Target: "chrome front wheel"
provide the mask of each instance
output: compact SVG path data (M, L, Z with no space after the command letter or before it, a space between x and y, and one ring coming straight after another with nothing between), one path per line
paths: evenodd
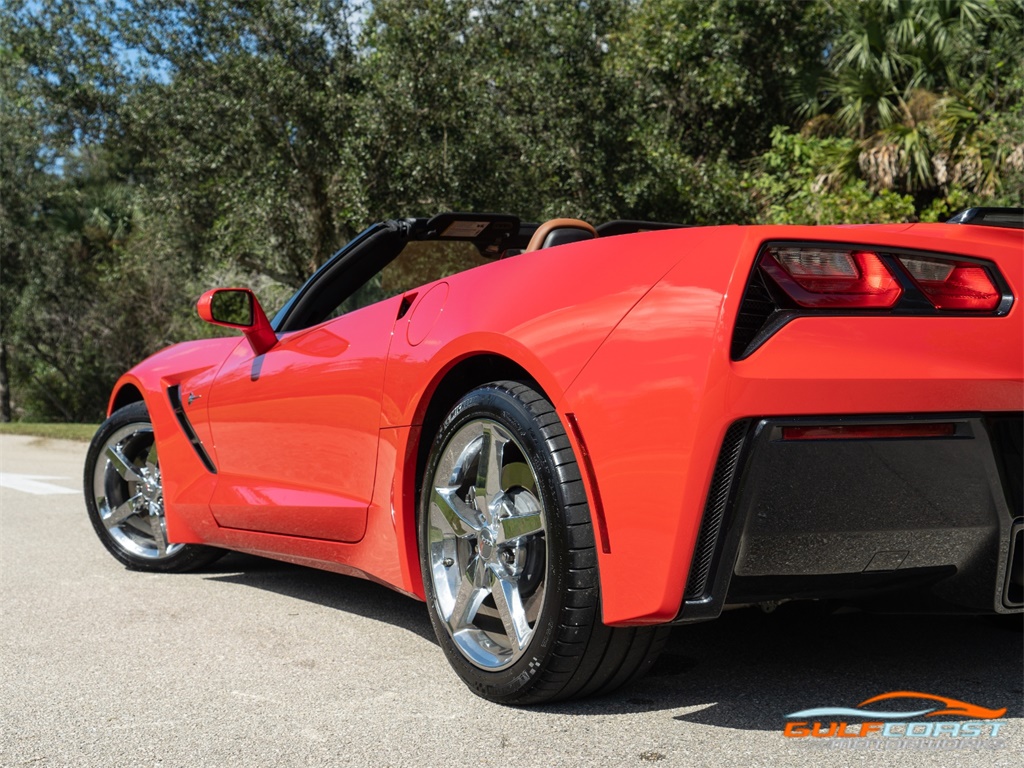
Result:
M222 554L221 550L195 545L173 543L168 540L164 510L163 486L154 432L145 405L139 402L118 410L101 426L93 440L87 455L84 480L87 508L95 530L108 551L130 569L168 571L185 570L210 562Z
M136 421L119 428L105 440L93 470L93 488L100 518L108 535L124 551L138 557L155 560L172 556L182 548L183 544L169 544L167 540L161 477L152 426L148 421Z

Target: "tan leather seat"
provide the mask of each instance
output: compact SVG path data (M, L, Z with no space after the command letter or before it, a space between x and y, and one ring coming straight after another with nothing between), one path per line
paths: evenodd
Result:
M528 252L569 243L597 238L597 232L593 226L582 220L566 218L558 218L549 220L540 225L533 235L525 251Z

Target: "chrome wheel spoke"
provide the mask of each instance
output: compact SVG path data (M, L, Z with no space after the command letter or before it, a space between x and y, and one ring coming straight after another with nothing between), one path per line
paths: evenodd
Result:
M490 516L490 505L501 490L501 470L503 453L507 440L497 434L493 424L484 424L478 458L478 464L475 493L476 501L481 513Z
M434 490L433 499L434 504L439 511L451 530L456 536L464 537L480 530L476 511L456 495L458 488L439 487Z
M508 578L498 578L493 586L492 591L497 609L506 633L509 639L513 644L513 651L520 652L526 647L532 633L521 598L518 583Z
M153 442L143 456L145 467L148 472L153 472L158 471L158 460L156 444Z
M122 524L130 517L138 513L137 505L143 498L142 494L140 493L133 496L118 506L102 517L104 525L109 529L114 528ZM100 507L102 510L102 503Z
M125 457L119 445L113 444L107 446L106 456L115 470L125 481L132 482L138 482L142 480L142 476L139 473L139 468Z
M159 514L150 514L149 521L155 545L160 556L166 555L168 547L166 532L166 523L161 509Z
M544 529L542 516L539 511L531 513L503 518L499 521L502 534L500 541L504 543L511 542L533 535L543 533Z
M477 572L483 569L475 559L470 568L474 571L472 575L468 573L463 573L451 612L447 622L453 634L470 627L488 593L486 588L478 584Z
M502 516L499 521L500 530L498 539L501 544L509 543L520 547L527 538L544 532L544 523L541 505L533 492L522 487L512 489L504 495L502 503Z

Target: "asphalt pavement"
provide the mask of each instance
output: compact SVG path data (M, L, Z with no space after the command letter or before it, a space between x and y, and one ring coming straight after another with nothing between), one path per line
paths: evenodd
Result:
M474 697L450 671L434 639L423 605L370 582L242 555L230 555L201 573L157 575L126 571L103 549L91 529L80 493L85 444L0 434L0 766L239 766L515 766L852 766L1018 766L1024 754L1022 715L1024 648L1021 631L978 618L879 616L853 612L833 615L786 606L769 615L753 608L730 612L716 622L674 629L667 651L649 676L609 697L522 710L499 706ZM894 735L890 738L786 738L786 714L815 707L853 707L878 694L899 690L931 693L1009 712L973 738L935 738Z

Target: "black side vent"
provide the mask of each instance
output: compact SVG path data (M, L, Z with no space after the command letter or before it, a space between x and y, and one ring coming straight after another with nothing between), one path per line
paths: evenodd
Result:
M997 416L989 418L989 429L997 462L1004 482L1007 504L1013 517L1024 517L1024 417L1017 415Z
M1024 605L1024 521L1019 520L1013 525L1005 581L1003 599L1004 605L1009 608L1018 608Z
M748 431L750 420L740 420L731 425L726 433L713 474L684 595L685 600L701 599L707 592L709 574L713 566L737 468Z
M738 361L749 355L751 345L760 332L769 322L771 318L780 308L765 284L759 269L755 269L743 297L735 324L731 346L731 358Z
M199 458L210 473L217 474L217 469L191 424L186 414L180 398L180 388L177 384L168 389L168 397L178 422Z

